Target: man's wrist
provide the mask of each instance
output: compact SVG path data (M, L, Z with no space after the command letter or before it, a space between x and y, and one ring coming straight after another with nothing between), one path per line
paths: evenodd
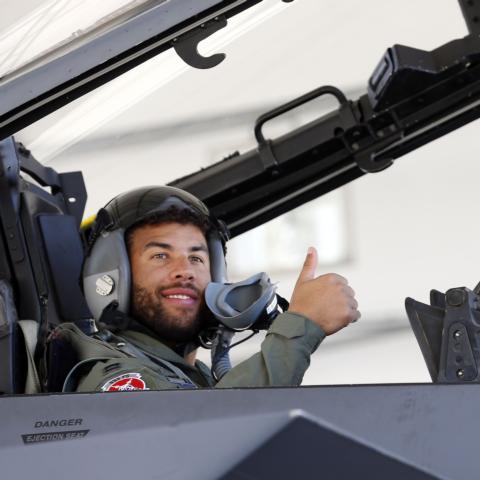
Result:
M268 333L280 335L290 339L303 337L309 346L312 352L317 348L326 335L323 329L308 318L302 314L294 312L288 311L276 317L269 330Z

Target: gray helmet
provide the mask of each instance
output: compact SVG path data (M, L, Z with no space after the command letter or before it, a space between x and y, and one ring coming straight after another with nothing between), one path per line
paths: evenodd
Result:
M128 313L130 304L131 282L130 264L125 239L125 233L128 229L173 206L183 210L191 211L201 218L207 218L212 227L207 235L212 281L219 282L226 282L225 244L228 239L228 231L224 223L212 216L204 203L189 193L173 187L161 186L152 186L132 190L116 197L98 212L89 242L89 248L83 269L83 285L86 301L95 319L99 319L104 309L113 302L117 302L119 312Z

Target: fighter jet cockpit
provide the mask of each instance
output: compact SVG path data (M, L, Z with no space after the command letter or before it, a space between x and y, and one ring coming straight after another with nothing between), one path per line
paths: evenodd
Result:
M127 478L141 471L146 478L352 478L475 478L474 406L480 380L480 277L476 264L478 229L475 215L480 84L480 3L472 0L406 2L309 0L34 0L22 2L0 0L0 326L0 457L5 459L7 478L27 477L38 460L54 454L56 461L35 476L58 479L79 452L97 467L97 475ZM160 356L140 342L151 329L161 336L154 319L169 311L194 312L204 322L188 338L179 331L164 343L170 353ZM163 307L153 314L147 281L165 283L166 274L152 273L153 259L172 271L176 283L151 288ZM306 304L327 305L312 322ZM178 240L190 262L175 273L183 254L170 239ZM186 234L154 230L157 220ZM448 441L452 431L461 431L458 442ZM85 478L80 468L70 478Z

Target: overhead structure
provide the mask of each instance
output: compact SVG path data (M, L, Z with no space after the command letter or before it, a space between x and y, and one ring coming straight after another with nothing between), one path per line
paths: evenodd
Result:
M201 68L210 68L218 64L223 57L216 55L205 59L197 52L198 42L227 25L227 19L261 2L263 0L163 0L144 4L130 16L118 23L114 21L109 25L101 25L100 31L92 30L85 36L74 39L68 44L52 50L38 61L0 78L0 140L23 128L168 49L174 47L181 57L191 65Z

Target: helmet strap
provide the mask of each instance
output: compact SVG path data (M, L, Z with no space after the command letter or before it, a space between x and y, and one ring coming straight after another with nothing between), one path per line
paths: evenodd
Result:
M117 309L119 305L117 301L113 301L105 307L102 313L98 322L100 327L105 328L115 333L122 331L127 329L132 319L124 313Z

